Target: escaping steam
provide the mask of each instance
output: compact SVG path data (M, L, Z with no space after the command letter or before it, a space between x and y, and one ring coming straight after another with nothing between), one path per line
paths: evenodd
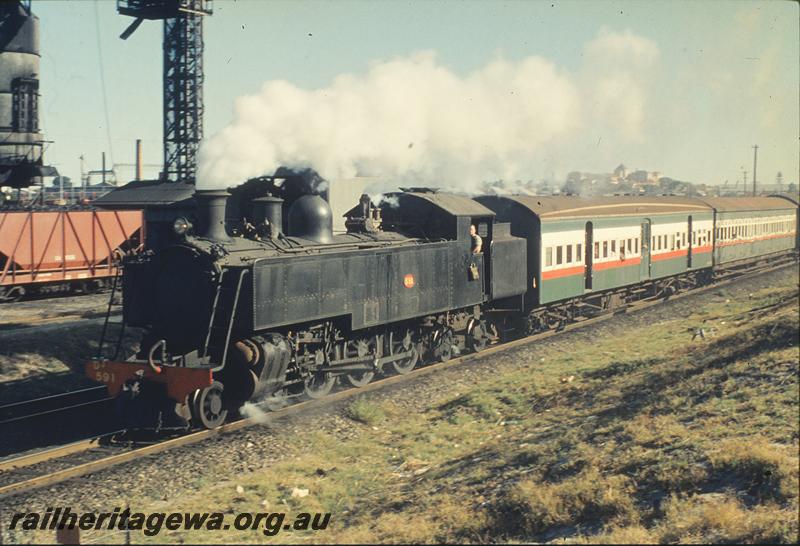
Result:
M240 409L240 412L243 417L250 419L257 424L266 424L269 420L268 414L254 404L246 401Z
M364 75L341 74L325 89L305 90L285 81L266 82L258 93L236 99L233 122L203 143L199 155L198 188L222 188L256 176L272 174L281 166L297 169L313 168L328 180L374 175L398 183L473 188L484 180L530 178L565 161L564 151L575 152L576 138L586 132L586 124L616 124L613 134L620 133L619 117L609 120L602 113L618 114L633 100L637 112L624 118L625 131L637 132L645 93L640 88L642 70L658 55L654 43L628 33L618 34L604 31L585 47L585 57L612 72L598 75L596 66L571 75L544 58L533 56L515 62L500 58L462 77L438 62L433 52L419 52L410 56L372 64ZM594 133L587 141L598 139Z

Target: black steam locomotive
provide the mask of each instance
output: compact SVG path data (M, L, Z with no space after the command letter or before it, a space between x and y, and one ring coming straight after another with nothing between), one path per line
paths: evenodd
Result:
M247 400L262 400L270 407L279 407L295 396L324 397L339 379L359 388L381 372L408 373L422 361L445 360L461 350L480 351L489 341L551 329L643 298L660 298L709 282L722 273L795 259L800 245L796 196L696 199L663 196L598 198L513 196L469 198L417 187L386 195L374 206L366 195L346 215L346 234L333 235L331 209L312 184L279 187L274 176L270 186L254 180L230 191L197 191L198 218L175 220L174 242L125 262L123 324L146 329L141 352L128 361L98 358L87 364L88 376L104 383L117 398L129 426L218 426ZM483 239L481 252L472 251L471 225Z
M448 360L455 350L479 350L500 334L501 323L487 319L493 308L521 310L526 281L525 240L510 235L509 224L494 224L495 213L470 198L421 189L387 194L376 208L367 196L346 215L347 234L334 235L329 204L317 194L293 195L290 203L274 196L254 196L252 192L197 191L198 214L196 228L182 217L174 223L180 242L125 263L123 324L147 329L140 354L127 362L97 359L86 365L89 377L107 383L112 394L119 394L130 425L156 420L162 427L190 421L212 429L225 421L228 412L257 397L273 408L302 393L313 398L326 395L340 378L357 387L365 385L377 374L385 372L408 373L423 359ZM471 224L483 235L483 253L472 253ZM173 412L180 418L171 422Z

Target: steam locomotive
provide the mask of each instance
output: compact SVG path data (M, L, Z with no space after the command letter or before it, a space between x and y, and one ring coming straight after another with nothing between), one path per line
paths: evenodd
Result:
M127 426L219 426L246 401L256 399L275 409L297 396L317 398L328 394L338 380L360 388L382 373L408 373L423 361L446 360L459 351L480 351L487 343L553 328L637 299L666 297L677 291L710 282L719 271L797 255L798 202L784 198L702 200L673 197L616 197L589 199L570 197L485 196L474 199L421 187L387 194L375 205L366 194L346 215L346 234L333 234L331 209L323 198L312 193L283 198L263 192L196 191L197 219L178 218L173 226L178 241L153 253L131 257L125 264L123 282L123 324L145 328L140 352L127 361L98 358L86 364L87 376L105 383L118 398ZM483 239L482 252L473 253L469 231L473 224Z

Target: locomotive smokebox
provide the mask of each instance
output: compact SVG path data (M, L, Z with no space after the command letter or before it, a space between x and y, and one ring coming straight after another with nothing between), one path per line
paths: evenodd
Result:
M272 239L278 238L282 231L282 213L283 199L277 197L267 196L254 199L252 202L254 223L260 224L266 219L270 225L270 235Z
M200 223L198 234L202 237L217 241L229 241L230 239L226 231L225 224L225 212L227 200L230 194L225 190L196 190L194 195L198 208L198 215Z
M331 243L333 241L332 216L331 208L323 198L317 195L305 195L297 200L292 206L288 214L288 225L289 235L323 244Z

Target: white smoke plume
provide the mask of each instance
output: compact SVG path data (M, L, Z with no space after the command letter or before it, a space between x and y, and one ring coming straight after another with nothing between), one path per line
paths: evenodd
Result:
M270 419L269 414L261 409L256 405L246 401L240 409L240 412L243 417L250 419L257 424L266 424Z
M639 131L644 98L635 76L658 55L653 43L628 33L619 35L605 31L585 47L586 58L613 71L599 76L586 69L573 75L537 55L513 62L500 58L462 77L438 62L432 51L372 64L364 75L340 74L327 89L305 90L285 81L266 81L259 93L236 99L233 122L204 142L199 153L198 188L228 187L251 177L272 174L279 167L312 168L329 180L359 176L379 176L401 185L414 183L444 187L475 188L482 180L527 179L564 162L575 137L585 130L587 123L607 123L606 114L615 117L634 101L636 111L625 118L625 130ZM586 85L587 74L601 81L602 85Z

